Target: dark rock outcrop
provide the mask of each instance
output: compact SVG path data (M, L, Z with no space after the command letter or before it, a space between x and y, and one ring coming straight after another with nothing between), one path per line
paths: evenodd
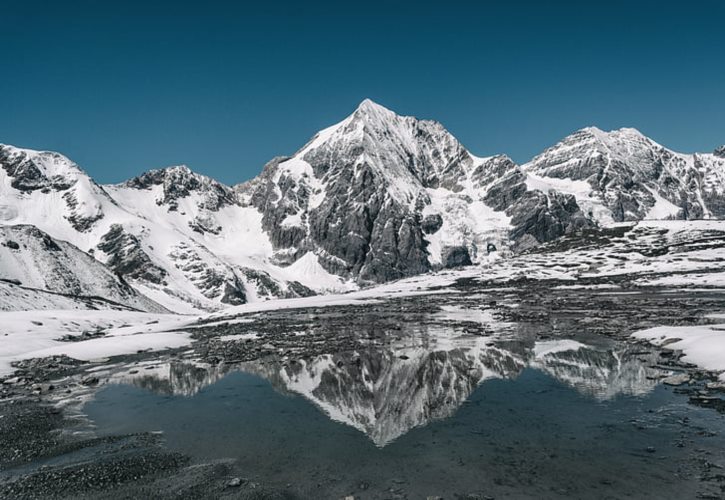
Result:
M442 216L439 214L430 214L423 219L421 223L421 228L425 234L433 234L437 232L442 226L443 222Z
M443 264L445 268L455 268L473 265L467 247L463 246L456 246L444 249L443 258Z
M133 235L125 231L120 224L114 224L102 238L97 247L108 255L106 264L120 276L135 279L145 280L155 284L164 284L167 273L164 269L152 262L148 255L144 252L138 239Z
M208 177L192 172L186 165L149 171L124 183L125 187L145 190L157 186L162 186L162 196L156 200L157 204L168 206L168 211L174 211L178 209L178 203L180 199L188 197L195 192L200 194L201 198L200 208L215 211L224 206L236 203L236 197L232 189Z

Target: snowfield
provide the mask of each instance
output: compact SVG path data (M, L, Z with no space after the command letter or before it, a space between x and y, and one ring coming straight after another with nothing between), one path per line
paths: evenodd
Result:
M47 310L43 311L24 311L0 312L0 375L6 375L13 372L12 361L53 356L62 354L80 360L88 361L126 354L133 354L141 350L161 350L180 347L190 343L189 334L179 330L192 321L190 317L166 314L162 315L128 311L92 310ZM84 339L84 334L94 334L101 331L103 336Z

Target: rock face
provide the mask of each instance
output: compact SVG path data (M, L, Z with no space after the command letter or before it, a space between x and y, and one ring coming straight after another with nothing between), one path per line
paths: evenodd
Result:
M31 192L37 190L54 191L64 191L69 189L75 182L73 178L59 172L47 175L43 164L58 164L62 157L56 153L44 152L34 156L22 150L11 148L0 147L0 164L11 180L11 187L24 192Z
M0 226L29 225L49 235L50 241L64 240L82 249L116 279L161 302L167 307L178 312L209 311L254 300L315 294L309 286L322 282L321 288L333 288L342 281L328 275L321 276L309 261L302 270L293 267L288 271L268 263L271 245L260 224L261 215L256 209L241 206L233 189L183 167L154 170L120 185L99 186L71 161L59 154L33 151L0 145ZM65 280L66 291L57 286L49 291L75 294L77 287L70 281ZM19 243L10 239L3 248L11 248ZM1 273L0 279L14 279ZM26 251L22 246L14 250Z
M456 246L454 247L446 248L444 252L444 266L447 268L454 268L472 265L472 263L468 249L464 246Z
M97 248L108 255L106 265L115 271L118 275L133 279L140 279L157 284L166 284L164 280L167 273L164 269L156 265L144 251L138 239L132 234L127 233L120 224L113 224L108 232L104 234Z

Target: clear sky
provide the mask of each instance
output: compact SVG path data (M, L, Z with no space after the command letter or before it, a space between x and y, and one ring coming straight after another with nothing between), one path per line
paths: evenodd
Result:
M265 162L275 156L294 153L318 130L342 119L366 96L397 112L440 121L477 156L505 153L521 163L576 129L592 124L607 130L630 125L671 148L684 152L708 151L725 142L725 2L719 1L455 1L276 1L250 2L133 0L75 1L0 0L0 142L31 148L57 150L72 158L100 182L118 182L149 169L182 163L230 184L256 176Z

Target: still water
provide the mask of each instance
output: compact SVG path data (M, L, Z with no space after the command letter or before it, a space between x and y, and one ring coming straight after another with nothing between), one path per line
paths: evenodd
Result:
M484 343L475 339L450 346L408 344L397 348L336 353L290 362L271 359L224 368L177 362L156 368L148 374L105 386L83 409L102 435L160 430L168 447L203 461L233 458L242 467L246 479L306 498L428 498L694 498L703 491L702 461L718 462L725 452L722 415L689 405L685 396L657 382L663 373L654 366L657 354L607 340L589 343L572 340L555 340L526 345L516 341Z

